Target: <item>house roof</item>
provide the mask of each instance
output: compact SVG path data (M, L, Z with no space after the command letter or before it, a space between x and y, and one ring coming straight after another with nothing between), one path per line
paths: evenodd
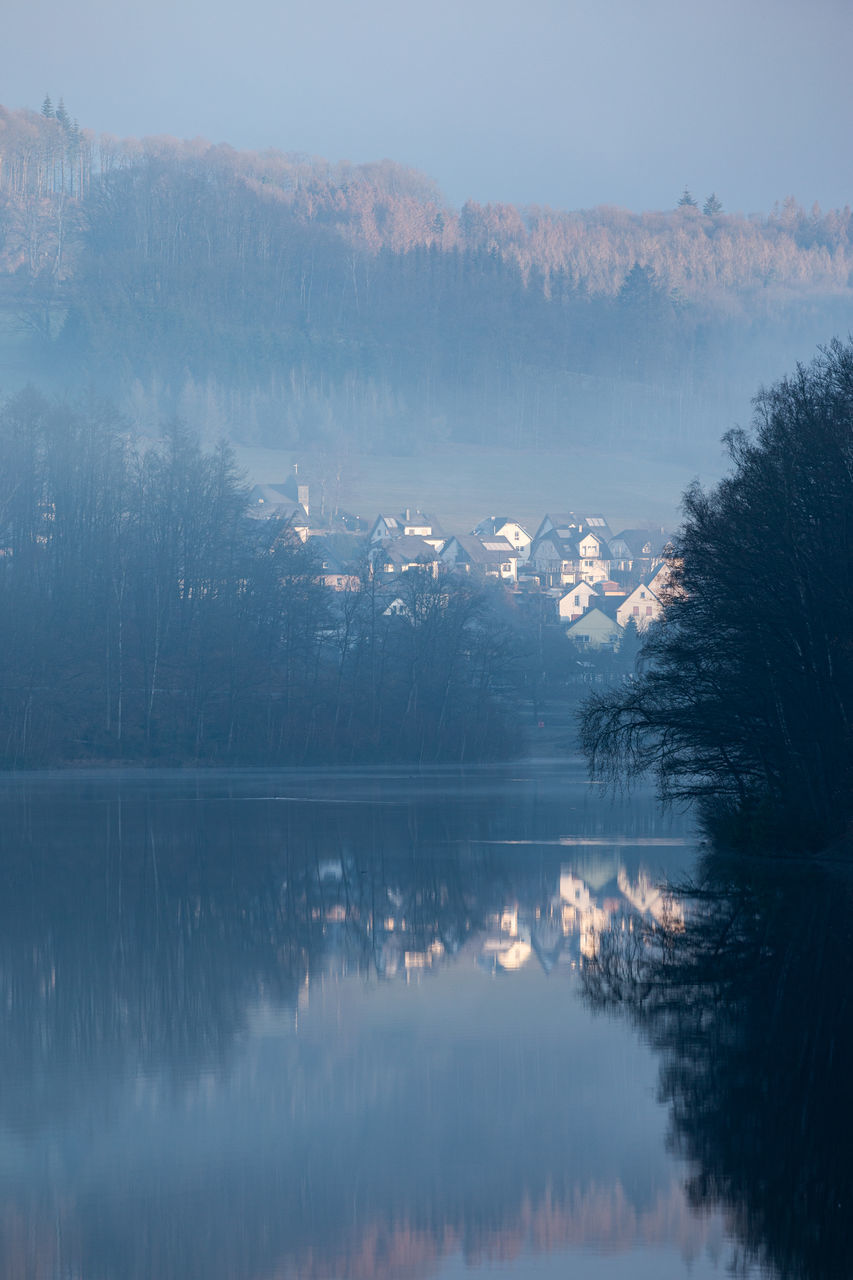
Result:
M531 537L524 526L512 516L490 516L480 522L473 531L473 535L484 539L499 535L499 530L508 524L515 524L527 537Z
M309 544L317 553L328 572L354 571L360 560L362 560L367 547L365 536L340 533L332 533L319 536L312 535L309 540ZM339 567L333 569L333 564Z
M582 632L591 625L599 627L603 630L612 633L623 630L612 614L603 604L594 606L590 609L580 618L571 623L566 629L566 634L570 635L573 631Z
M518 552L506 539L494 538L486 542L472 534L467 535L453 535L442 550L442 558L468 563L485 568L498 567L510 558L517 558ZM459 547L461 554L453 554L453 543Z
M617 542L622 542L628 547L632 557L639 558L650 555L659 556L673 535L662 529L625 529L615 536L613 540ZM651 549L647 552L642 549L647 543Z
M564 599L568 596L581 593L586 590L592 595L597 596L603 594L599 589L599 584L591 584L584 581L570 585L560 596L560 600Z
M263 518L283 518L300 525L308 526L309 522L308 514L301 503L285 496L280 485L255 485L250 492L247 510L250 515Z
M409 565L418 563L433 564L437 558L437 550L422 537L411 535L400 535L389 540L382 545L382 552L388 562L395 566Z

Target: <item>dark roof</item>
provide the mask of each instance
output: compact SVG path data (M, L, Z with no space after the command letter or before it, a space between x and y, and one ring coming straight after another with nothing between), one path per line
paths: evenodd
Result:
M505 539L489 539L502 544L498 547L487 547L476 535L455 535L449 539L442 551L442 559L455 541L462 553L455 558L457 563L468 563L483 568L498 567L509 558L517 557L517 550Z
M664 548L671 540L673 535L662 529L627 529L614 536L614 541L622 541L627 545L632 555L637 559L647 555L660 556ZM648 543L652 549L648 552L644 552L643 547Z
M356 572L367 550L367 542L365 536L340 533L332 533L319 536L313 535L309 538L309 544L316 552L326 572L336 573L345 572Z
M419 563L432 564L437 558L438 552L424 538L412 535L401 535L385 541L382 545L381 550L387 561L395 566Z

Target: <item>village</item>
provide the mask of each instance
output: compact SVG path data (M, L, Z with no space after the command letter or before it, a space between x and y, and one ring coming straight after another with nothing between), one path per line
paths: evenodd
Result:
M309 487L295 470L284 484L255 484L249 496L249 512L255 519L277 518L316 553L321 581L334 592L359 591L365 574L382 579L389 589L388 614L406 612L406 601L392 590L409 571L427 572L437 579L446 574L500 582L515 596L537 606L543 619L562 626L567 637L584 650L617 651L629 626L641 633L661 615L670 574L671 534L663 528L630 528L614 533L602 513L547 512L535 529L528 529L510 515L488 515L468 533L446 530L435 516L411 508L392 514L379 513L372 522L343 511L330 514L312 512Z

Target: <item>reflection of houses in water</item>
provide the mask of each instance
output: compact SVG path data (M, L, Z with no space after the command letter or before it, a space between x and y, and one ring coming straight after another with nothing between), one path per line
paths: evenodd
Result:
M560 965L566 968L580 967L597 953L598 939L618 921L622 929L632 929L634 914L647 915L669 927L680 924L682 917L680 905L642 870L633 882L622 866L615 875L619 893L612 892L599 901L587 882L569 865L560 869L557 893L545 903L525 908L514 902L492 917L490 932L482 944L478 965L489 973L519 969L533 956L548 976Z
M479 966L488 972L511 971L520 969L531 958L532 946L528 929L523 925L514 938L499 937L486 937L478 962Z
M651 915L658 923L665 923L669 928L683 926L683 907L669 894L665 893L661 885L653 883L644 871L639 872L636 882L631 883L625 869L621 868L618 874L617 881L619 889L630 904L638 913Z
M596 953L596 936L609 926L609 914L594 902L587 886L567 868L563 868L560 875L559 890L564 935L578 934L578 950L581 957L590 958Z
M632 928L635 915L677 927L681 922L680 906L644 870L631 876L622 864L591 857L586 849L576 859L552 870L548 879L518 883L518 898L483 900L474 881L463 886L432 874L412 882L396 878L390 885L382 876L371 879L347 857L319 859L285 886L292 905L297 905L305 924L303 955L312 955L311 980L354 973L371 974L387 980L417 981L456 955L469 939L478 967L492 974L517 972L532 962L547 975L580 967L597 954L600 936L613 927Z

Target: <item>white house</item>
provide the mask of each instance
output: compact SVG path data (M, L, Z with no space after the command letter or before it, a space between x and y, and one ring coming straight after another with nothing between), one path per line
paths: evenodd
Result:
M625 627L629 620L633 619L638 631L644 631L650 624L661 616L664 610L661 601L647 582L641 582L626 598L618 607L616 617L620 626Z
M506 516L491 516L484 520L473 530L473 534L485 541L490 541L496 538L504 538L517 552L519 561L523 562L527 560L533 539L526 529L517 522Z
M592 607L586 613L567 628L566 634L569 639L592 648L617 647L623 633L623 627L606 615L599 607Z
M571 622L579 618L587 611L591 603L599 599L599 593L596 587L587 582L583 581L572 585L558 602L558 613L561 620Z

